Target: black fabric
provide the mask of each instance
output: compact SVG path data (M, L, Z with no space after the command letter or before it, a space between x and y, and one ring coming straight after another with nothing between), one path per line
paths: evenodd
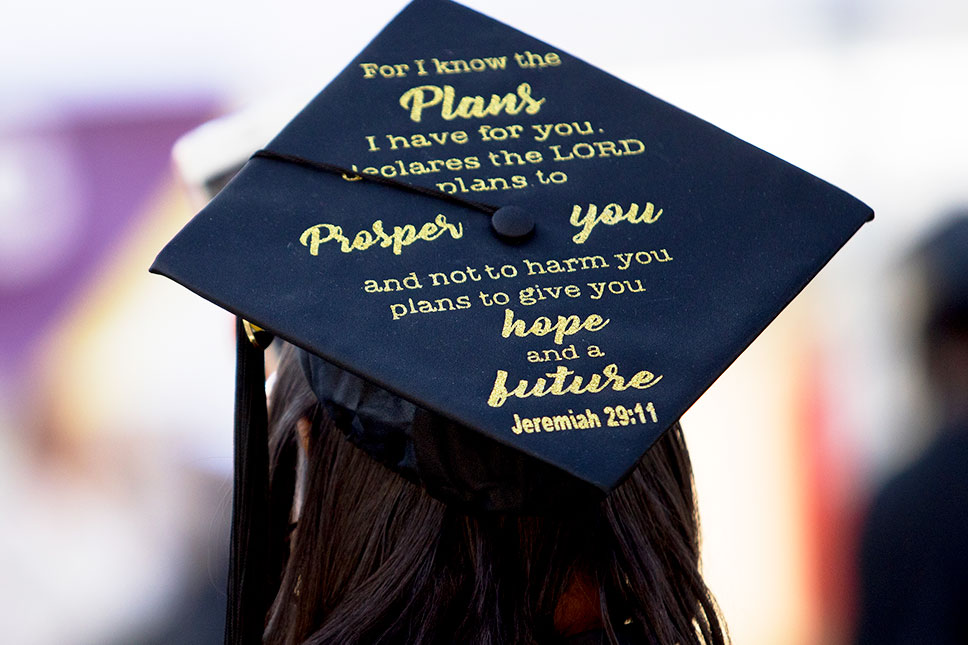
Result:
M431 495L463 510L488 512L549 513L572 511L578 506L596 503L602 499L601 492L579 480L525 454L488 440L470 429L408 402L305 351L299 351L300 360L310 385L327 412L351 443L366 451L369 455L415 483L422 485Z
M968 423L959 427L946 429L920 459L890 481L878 495L865 522L860 553L860 602L856 645L968 645Z
M269 527L268 494L269 487L268 426L265 390L264 352L249 343L240 318L236 324L237 345L237 363L235 437L235 476L233 492L233 505L225 641L225 645L255 645L261 642L273 588L269 583L267 568L269 561Z

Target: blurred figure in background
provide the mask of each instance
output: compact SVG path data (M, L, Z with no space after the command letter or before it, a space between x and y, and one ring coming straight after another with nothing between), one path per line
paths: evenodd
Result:
M929 423L939 430L923 454L906 469L888 481L873 501L865 524L860 551L860 607L856 641L860 645L928 644L941 645L968 643L968 211L962 211L935 230L917 250L914 259L924 278L925 315L922 330L922 355L935 416Z

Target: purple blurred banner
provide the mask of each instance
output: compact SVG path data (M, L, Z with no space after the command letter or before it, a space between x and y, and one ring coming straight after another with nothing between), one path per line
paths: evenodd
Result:
M146 202L170 176L170 151L177 138L214 115L214 101L197 100L172 106L112 107L100 110L73 110L52 123L29 126L0 134L0 320L0 379L7 379L20 372L38 342L74 299L81 296L96 270L131 231Z

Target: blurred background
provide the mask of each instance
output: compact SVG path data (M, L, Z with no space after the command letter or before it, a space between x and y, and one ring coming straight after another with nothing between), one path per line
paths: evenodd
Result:
M363 5L284 0L269 4L174 0L164 3L38 0L5 7L0 25L0 548L0 614L5 642L20 644L220 643L230 489L234 321L226 314L166 280L146 274L155 253L194 214L218 165L260 147L402 8L402 0L371 0ZM691 410L683 422L694 460L704 531L704 569L738 645L846 644L853 640L863 602L857 564L869 511L876 492L933 444L946 420L924 368L923 331L937 279L924 272L917 249L950 214L968 205L968 3L957 0L689 0L673 3L627 0L568 1L468 0L466 4L546 40L851 192L875 208L877 219L858 234L796 301ZM920 519L923 534L968 533L965 519ZM236 115L183 141L173 163L174 142L208 120Z

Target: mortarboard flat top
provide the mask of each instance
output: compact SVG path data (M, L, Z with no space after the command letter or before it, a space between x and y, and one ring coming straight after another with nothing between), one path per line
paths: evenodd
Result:
M415 0L267 146L269 151L298 159L256 158L166 247L152 267L221 306L361 378L495 441L542 460L606 492L615 487L662 432L676 421L873 213L869 208L842 191L539 40L457 4L441 0ZM460 203L307 167L298 160L329 164L497 207L515 206L494 216L509 230L532 217L535 232L512 244L495 235L489 215Z

